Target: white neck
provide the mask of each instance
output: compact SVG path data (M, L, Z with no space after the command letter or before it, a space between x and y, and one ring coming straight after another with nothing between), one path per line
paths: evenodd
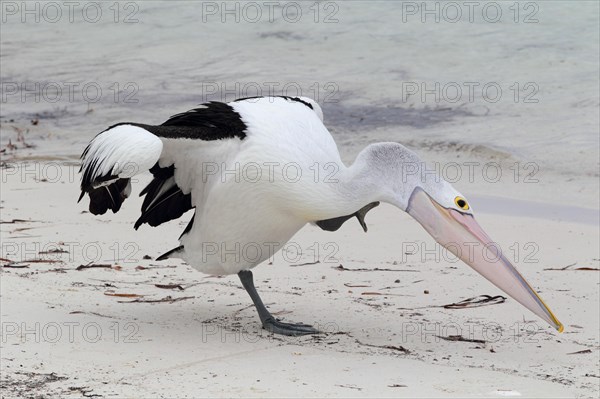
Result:
M407 157L398 155L397 147L401 147L404 154L408 150L396 143L377 143L369 146L359 153L355 161L350 167L340 166L340 171L334 176L335 182L321 182L318 186L320 191L318 195L310 195L310 199L306 198L306 203L311 210L310 217L314 220L321 220L343 216L351 214L368 204L377 201L388 202L405 210L404 204L397 202L397 192L402 191L401 180L401 164L406 161Z
M370 203L379 201L391 204L404 211L407 209L410 196L416 187L420 186L430 195L437 197L438 192L447 188L444 182L436 182L435 176L428 176L427 181L422 180L421 168L426 167L424 161L412 151L397 143L377 143L368 146L360 152L355 161L350 167L345 167L342 163L338 173L333 177L334 181L319 181L316 185L309 182L305 185L298 185L293 194L294 211L305 221L318 221L352 214Z

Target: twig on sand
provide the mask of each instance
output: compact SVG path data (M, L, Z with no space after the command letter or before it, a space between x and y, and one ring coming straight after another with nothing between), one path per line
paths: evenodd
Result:
M573 269L569 269L572 267L576 265L578 263L574 263L561 268L546 268L542 270L547 271L600 271L600 269L599 268L585 267L580 267Z
M178 284L154 284L155 287L163 289L178 289L182 291L187 289L198 285L209 284L209 282L198 282L186 285Z
M29 260L25 260L22 262L37 263L62 263L64 262L60 260L46 259L27 259Z
M177 268L177 266L169 265L157 265L151 264L148 266L142 266L140 265L136 266L135 270L142 271L140 270L158 269L173 268Z
M2 262L8 262L1 267L5 268L13 268L18 269L25 268L29 268L29 263L24 263L28 261L14 261L7 258L0 258L1 263Z
M26 267L21 265L32 263L62 263L62 261L61 260L43 259L29 259L21 261L15 261L5 258L0 258L1 263L2 262L7 262L8 264L3 266L6 267L14 267L12 268ZM17 266L20 265L22 266Z
M0 224L11 224L20 223L33 222L37 222L33 220L15 219L13 219L9 221L0 221Z
M437 337L448 341L461 342L466 342L484 344L486 343L486 341L477 339L471 339L465 338L460 335L455 335L445 336L447 337L437 335Z
M500 295L496 296L485 295L485 294L477 297L469 298L459 302L445 305L433 305L411 308L397 308L400 310L412 310L434 308L457 309L469 308L476 307L486 306L504 303L507 298Z
M29 264L28 264L11 263L1 266L4 268L14 268L18 269L23 268L29 268Z
M76 311L72 311L68 313L71 314L86 314L93 315L101 317L110 318L114 318L111 316L109 316L94 312Z
M570 269L569 268L576 265L578 263L576 262L571 264L570 264L562 268L546 268L542 270L545 270L558 271Z
M113 266L109 264L91 264L90 262L90 264L78 266L75 270L81 271L82 270L94 268L110 268Z
M175 298L168 296L167 297L159 299L154 300L150 299L137 299L130 301L117 301L120 303L174 303L180 301L196 298L193 296L191 296Z
M163 289L178 289L184 291L182 290L186 289L179 284L155 284L154 283L155 287Z
M363 388L352 385L341 385L337 384L334 386L345 388L352 389L360 391L362 391Z
M126 293L125 293L106 292L105 291L104 295L109 296L117 297L132 298L138 298L143 297L143 295Z
M357 339L356 338L356 343L366 346L371 347L383 349L387 349L402 352L406 354L412 353L410 351L402 346L384 345L377 345L364 343Z
M589 349L585 349L587 350L583 350L570 353L567 353L567 355L584 354L592 353L593 352Z
M319 264L321 262L318 260L314 262L308 262L299 264L295 264L289 266L291 267L295 267L311 265Z
M103 279L89 278L88 280L92 281L96 281L107 284L129 284L133 285L146 284L152 283L154 282L150 280L136 281L118 281ZM109 285L104 285L107 286Z
M441 306L446 309L460 309L478 307L504 303L507 298L503 296L499 295L495 296L485 295L479 295L481 296L466 299L462 301L455 303L445 305Z
M378 268L347 268L340 264L339 266L333 267L332 268L339 271L346 271L367 272L377 271L394 272L420 272L419 270L401 269Z
M46 251L41 251L37 253L40 254L48 254L65 253L69 253L68 251L58 248L57 248Z

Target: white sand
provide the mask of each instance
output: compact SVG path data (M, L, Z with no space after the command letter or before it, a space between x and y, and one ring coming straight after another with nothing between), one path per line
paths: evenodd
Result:
M309 322L331 333L320 336L295 338L272 336L259 328L258 317L236 276L210 278L176 261L158 262L142 259L145 254L153 258L177 245L176 239L190 216L157 228L143 227L137 232L131 227L139 212L139 183L119 214L97 217L85 212L88 199L77 205L77 177L65 173L59 182L38 182L19 173L9 175L2 169L2 222L27 219L31 222L2 223L2 258L18 261L37 259L62 261L54 263L29 263L29 268L1 268L1 364L3 397L43 396L170 397L215 396L294 397L597 397L599 390L599 271L574 270L580 267L598 268L598 225L480 213L477 219L506 250L515 243L521 249L517 265L565 325L565 333L559 334L514 301L477 308L454 310L438 307L482 294L497 295L501 292L462 263L413 255L403 259L402 241L434 248L433 241L413 219L389 206L381 206L368 215L369 232L364 234L355 220L333 234L308 226L292 239L304 252L298 261L292 251L276 254L272 265L263 264L254 269L258 289L271 310L287 320ZM193 297L173 303L122 303L136 298L110 296L106 293L143 295L142 299ZM113 267L75 271L76 267L91 261ZM457 335L486 343L449 341L437 337ZM313 243L320 249L320 264L289 266L315 260ZM347 269L393 269L398 271L341 271L334 268L341 264ZM38 254L56 248L58 241L69 254ZM153 284L180 284L186 290L158 288ZM324 262L333 247L336 259ZM538 248L530 263L525 258L533 249ZM571 265L566 271L543 270ZM95 251L99 247L103 253L96 260Z

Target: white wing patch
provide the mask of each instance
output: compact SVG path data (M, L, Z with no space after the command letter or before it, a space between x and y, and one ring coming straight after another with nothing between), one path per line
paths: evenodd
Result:
M97 178L107 176L117 176L121 178L130 178L137 174L149 170L158 160L163 148L163 143L158 137L140 127L129 125L119 125L96 136L90 143L84 157L82 170L89 171L88 181L94 182Z

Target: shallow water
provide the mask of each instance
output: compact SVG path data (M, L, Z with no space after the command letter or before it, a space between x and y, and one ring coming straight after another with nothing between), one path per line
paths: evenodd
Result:
M484 195L477 195L469 197L474 208L478 211L496 214L521 217L526 217L558 221L592 225L596 226L600 225L600 213L597 209L593 209L569 205L552 204Z
M537 164L549 173L589 178L597 188L599 149L599 6L597 2L475 2L472 10L462 2L431 2L422 10L421 2L373 1L329 2L277 2L273 8L265 2L244 3L144 1L100 4L100 15L95 7L83 2L70 13L66 4L56 1L62 16L42 3L32 2L26 14L20 2L3 2L1 37L2 108L0 115L3 148L10 140L20 148L6 153L3 157L78 156L88 139L109 125L124 120L160 123L173 114L208 100L229 101L237 97L270 94L306 95L317 99L323 106L326 121L348 160L364 145L376 141L397 141L451 158L458 152L487 159L497 156ZM17 135L22 130L25 142L37 148L24 148Z

